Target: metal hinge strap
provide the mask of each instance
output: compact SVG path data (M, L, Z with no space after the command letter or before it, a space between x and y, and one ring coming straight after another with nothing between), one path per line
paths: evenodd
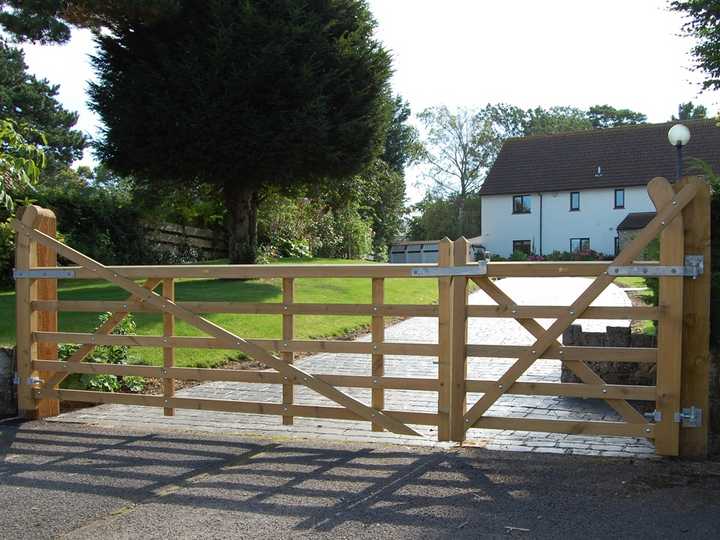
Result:
M54 269L42 270L38 269L22 270L13 269L13 279L29 278L34 279L48 278L52 279L67 278L75 278L75 270L62 270Z
M685 266L645 265L619 266L608 266L608 275L615 276L665 277L690 277L695 279L704 273L704 257L701 255L689 255L685 257Z
M479 261L478 264L461 266L449 267L439 266L435 267L415 268L411 268L411 275L414 277L440 277L463 276L470 276L487 275L487 265L486 261Z

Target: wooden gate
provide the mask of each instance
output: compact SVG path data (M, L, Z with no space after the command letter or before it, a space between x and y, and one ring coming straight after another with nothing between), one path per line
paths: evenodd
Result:
M658 212L644 230L611 262L468 263L467 240L441 241L438 265L262 265L104 266L55 239L53 213L38 207L29 207L13 225L17 233L16 268L19 407L26 417L57 415L58 400L162 406L167 416L182 408L278 415L289 426L297 416L371 421L374 430L418 436L412 425L437 425L439 440L463 441L470 427L645 437L655 440L657 452L666 455L701 455L706 451L707 425L680 431L684 411L707 411L709 288L708 271L688 279L685 255L700 255L709 265L709 189L701 178L689 178L673 186L664 179L654 179L647 187ZM604 399L624 419L618 422L569 421L498 417L486 414L492 405L504 394L557 395ZM578 318L658 320L658 349L564 347L557 339ZM283 303L176 302L173 283L179 278L282 278ZM497 286L492 278L513 276L535 277L590 276L596 279L570 306L520 306ZM282 404L175 397L175 379L282 384ZM366 315L371 318L372 338L369 342L299 340L294 338L294 315ZM372 304L312 304L295 302L294 288L296 278L368 278L372 280ZM589 307L593 300L618 276L634 271L656 273L661 272L659 307ZM130 375L161 378L163 395L138 395L60 389L58 385L71 373ZM529 347L467 344L468 317L512 317L537 340ZM244 371L174 367L174 350L181 347L238 350L273 369ZM372 364L367 376L311 374L293 364L295 352L368 353ZM206 313L281 314L282 340L247 340L201 316ZM656 363L657 386L608 385L585 363L591 360ZM384 279L413 276L438 280L438 305L385 304ZM163 367L118 365L83 362L97 345L120 345L164 348ZM104 279L128 292L126 301L59 301L56 287L57 279ZM438 337L437 343L391 343L384 340L384 317L437 317ZM385 355L439 357L436 378L386 377L384 371ZM583 383L518 383L522 374L539 358L560 359ZM437 391L437 412L386 410L384 396L387 389ZM163 336L124 336L111 333L131 311L163 314ZM62 311L111 312L112 316L94 333L58 332L57 313ZM516 357L516 362L496 381L467 379L467 357ZM294 386L303 385L334 402L333 408L294 404ZM471 279L498 304L493 306L466 305L468 283ZM645 246L660 235L661 260L654 264L633 264ZM175 336L175 320L181 320L207 335L203 337ZM66 361L57 361L58 343L77 343L81 347ZM657 402L651 422L631 404L632 400ZM356 387L372 389L369 405L340 389ZM466 404L468 392L484 394L474 404ZM57 267L57 254L78 266ZM546 330L535 318L556 319Z

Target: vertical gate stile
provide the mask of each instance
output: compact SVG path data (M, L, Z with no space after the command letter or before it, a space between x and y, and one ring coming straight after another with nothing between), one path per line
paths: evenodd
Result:
M708 450L708 418L710 413L709 392L710 370L710 329L711 239L711 230L710 187L703 177L687 177L675 185L676 190L682 189L685 185L693 184L697 185L697 193L694 199L683 211L685 251L685 255L700 255L704 257L705 271L695 279L684 279L683 305L683 335L681 397L681 408L696 407L703 411L704 420L699 427L680 430L679 452L682 457L706 458Z
M450 408L451 440L457 442L462 442L465 437L465 426L464 417L466 409L466 401L465 382L467 374L467 357L466 353L467 335L467 312L466 305L467 275L456 275L451 278L451 367L450 371L451 385L451 404ZM468 241L463 236L453 243L453 266L463 266L467 264L468 250Z
M385 409L384 392L383 388L375 383L376 379L384 376L384 355L373 353L371 357L371 372L373 383L371 405L374 409L381 410ZM384 318L382 314L372 315L371 325L371 329L373 348L382 346L385 338L384 333ZM381 310L384 303L384 278L372 278L372 303L374 312ZM376 423L372 423L372 431L377 432L383 431L382 426Z
M171 340L174 335L175 329L175 318L173 314L169 312L163 312L163 335L165 339ZM171 301L175 301L175 284L173 278L167 278L162 280L162 296ZM175 363L175 351L171 342L163 350L163 361L164 369L170 369L174 367ZM175 382L174 378L166 376L163 380L163 392L166 402L174 396L175 392ZM175 412L174 408L165 406L164 411L164 416L174 416Z
M438 441L450 441L450 397L452 389L450 374L450 369L452 353L451 348L451 297L450 293L451 277L439 277L438 282L438 387ZM453 262L452 253L454 244L446 237L439 242L438 253L438 266L451 266Z
M55 213L47 209L40 209L35 220L35 228L56 239L57 226ZM58 328L58 318L57 311L37 311L37 331L57 332ZM37 300L57 301L57 279L42 279L37 281ZM40 267L53 267L57 265L57 251L36 242L36 265ZM43 418L56 416L60 414L60 407L59 400L44 398L38 401L38 416ZM42 360L58 360L58 347L56 343L37 343L37 359ZM41 381L48 381L54 373L39 371L38 376Z
M283 342L289 344L294 338L294 315L290 312L294 301L294 278L283 278L282 282L283 292L283 309L282 326ZM294 386L291 381L283 384L282 395L283 406L284 410L292 406L294 399ZM294 352L287 350L282 353L282 360L291 365L294 361ZM293 416L289 415L283 415L282 420L283 425L293 425L294 421Z
M31 302L37 298L37 281L29 278L16 279L16 339L17 343L16 356L18 379L17 393L19 415L27 419L35 419L38 415L38 402L34 399L32 379L33 373L32 362L36 359L37 347L32 334L37 328L37 314L31 310ZM19 232L16 236L16 248L15 269L20 270L27 270L36 265L36 258L37 252L36 243L26 234ZM18 210L18 216L23 224L33 228L37 214L37 209L33 206Z
M682 336L683 278L671 277L659 277L659 304L662 308L662 315L658 322L658 356L656 377L657 399L657 410L661 413L655 429L655 440L656 452L661 455L677 455L679 448L679 427L674 418L680 407ZM660 265L684 265L684 238L682 213L666 226L660 235ZM675 194L671 184L649 186L649 194L658 209L670 204Z

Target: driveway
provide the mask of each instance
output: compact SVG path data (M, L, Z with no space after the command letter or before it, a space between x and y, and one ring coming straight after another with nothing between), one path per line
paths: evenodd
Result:
M309 440L321 438L328 440L436 445L436 428L418 427L425 439L404 437L389 433L373 433L368 423L314 419L296 418L294 427L283 426L279 417L205 411L177 410L175 417L162 417L162 409L117 405L104 405L60 415L54 421L82 422L100 426L130 426L153 429L165 426L227 433L290 437ZM615 456L651 456L654 451L648 440L624 437L587 437L570 435L472 429L467 436L475 444L491 449ZM617 414L602 401L544 396L503 395L489 411L489 415L549 419L618 420ZM497 281L498 285L520 305L569 305L592 281L586 278L508 278ZM224 382L211 382L179 391L178 396L275 403L281 402L281 387L277 385ZM512 319L475 318L469 323L469 343L524 345L532 343L530 335ZM370 355L326 353L309 356L298 362L302 368L313 373L364 375L370 374ZM386 341L405 342L437 342L437 318L410 318L386 329ZM386 356L386 376L437 378L437 359L429 357ZM407 410L437 413L437 392L390 390L386 392L386 407L391 410ZM468 373L472 379L496 380L513 363L512 358L469 359ZM519 380L554 382L560 381L560 361L539 359ZM630 300L621 289L612 284L593 305L629 305ZM296 387L296 404L331 406L335 404L305 387ZM621 325L630 321L583 321L584 329L603 330L606 324ZM354 388L345 391L369 404L371 390ZM470 296L470 303L493 303L482 291ZM480 398L478 394L468 394L469 404ZM546 326L552 321L540 320Z
M18 426L0 424L0 537L16 539L197 539L245 538L251 539L344 538L350 539L461 538L575 538L699 539L716 538L720 519L720 463L642 460L500 452L471 448L448 449L331 442L271 441L217 434L120 428L106 429L83 425L34 422Z

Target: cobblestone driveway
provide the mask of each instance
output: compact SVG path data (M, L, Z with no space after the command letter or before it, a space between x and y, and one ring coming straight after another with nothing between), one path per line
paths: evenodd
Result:
M168 427L226 433L255 434L259 436L339 439L349 441L381 441L405 444L437 444L435 428L418 428L428 439L409 438L387 433L372 433L368 423L297 418L293 427L282 426L279 417L203 411L177 410L175 418L162 417L162 409L115 405L104 405L61 415L55 421L85 422L103 426L120 425L125 426ZM467 434L472 443L491 449L614 456L653 456L653 446L645 439L610 437L589 437L568 435L473 429ZM489 415L552 419L618 420L617 415L603 401L545 396L528 396L512 395L503 397L488 411ZM591 282L586 278L505 278L496 283L520 305L569 305ZM179 396L277 403L281 401L281 387L274 385L225 382L211 382L180 391ZM532 337L512 319L472 318L468 329L469 343L488 344L526 345L532 343ZM315 354L298 361L304 370L314 373L365 375L370 373L370 355ZM386 340L398 342L437 342L437 320L433 318L411 318L386 329ZM386 375L397 377L437 377L437 359L428 357L386 356ZM437 412L437 394L433 392L388 390L386 394L386 407L391 410ZM471 358L468 366L470 379L497 379L513 363L513 359ZM521 377L520 381L537 381L556 382L560 380L560 362L555 360L539 360ZM621 289L612 284L593 304L599 306L630 305L630 300ZM296 404L332 405L328 400L304 387L296 387ZM595 321L581 321L584 330L604 331L606 325L628 325L629 321ZM369 404L370 389L346 389L353 396ZM471 294L470 302L474 304L493 304L483 291ZM480 395L468 394L468 402L473 403ZM546 328L553 320L540 320Z

